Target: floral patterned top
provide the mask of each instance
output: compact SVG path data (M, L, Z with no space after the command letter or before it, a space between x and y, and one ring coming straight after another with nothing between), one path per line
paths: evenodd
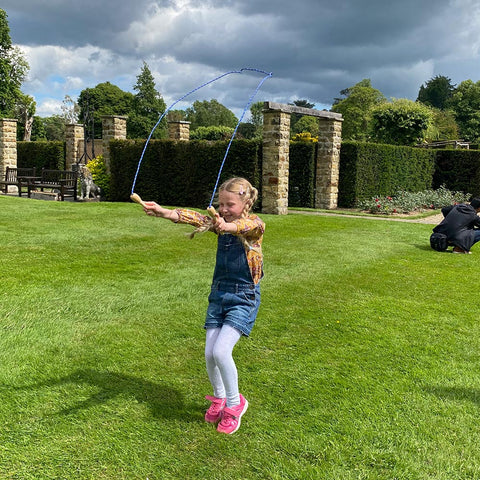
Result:
M242 237L245 248L247 260L254 283L258 284L263 275L263 261L262 246L263 236L265 229L265 224L256 214L251 214L245 217L235 220L231 223L235 224L237 228L237 236ZM179 217L178 223L182 223L189 224L195 227L200 227L210 222L210 217L192 210L179 208L175 210Z

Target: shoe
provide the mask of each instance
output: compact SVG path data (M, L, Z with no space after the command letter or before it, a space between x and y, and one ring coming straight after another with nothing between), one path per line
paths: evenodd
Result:
M248 407L248 401L240 393L240 404L232 407L225 407L223 411L222 419L218 425L217 430L218 432L228 434L232 434L238 430L240 426L241 422L241 418L246 411Z
M205 414L205 421L209 423L216 423L221 419L223 411L225 407L226 403L226 398L219 398L207 395L205 398L212 402L210 406L207 410Z
M457 254L469 254L473 253L471 251L467 251L459 248L460 247L455 247L452 252L452 253Z

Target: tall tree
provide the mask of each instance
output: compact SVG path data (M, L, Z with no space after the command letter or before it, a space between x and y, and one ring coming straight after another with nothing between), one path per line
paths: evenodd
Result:
M66 95L63 101L61 106L62 116L64 120L65 124L71 124L75 123L79 121L80 108L77 102L73 98L68 95Z
M18 47L13 47L11 42L10 31L7 19L7 13L2 9L0 9L0 117L4 117L13 116L15 112L15 106L21 95L20 87L25 78L29 68L27 63L22 53Z
M418 94L417 101L429 106L442 110L446 109L455 90L455 86L451 84L451 79L445 76L437 75L421 86Z
M372 108L387 101L384 95L378 90L372 87L370 79L364 79L355 85L339 92L347 98L335 98L331 111L341 113L343 117L342 134L342 138L346 140L357 140L364 141L368 140L370 131L369 126L371 119L371 112Z
M17 100L16 104L15 113L23 132L22 141L31 141L32 128L34 120L34 116L36 109L36 103L31 95L20 94Z
M123 91L119 87L114 85L109 82L99 83L96 87L82 90L79 96L78 103L80 108L79 119L80 123L89 122L89 116L93 114L94 124L94 134L95 138L101 137L101 131L102 127L101 116L106 115L128 115L132 110L133 100L134 96L132 93Z
M461 82L456 89L449 103L455 113L455 117L459 128L461 138L468 141L477 141L480 137L480 81L474 82L470 79Z
M136 92L133 100L132 111L129 113L127 123L127 134L129 138L147 138L161 115L166 109L166 105L160 93L156 90L154 78L146 62L143 62L143 66L141 72L137 77L137 82L133 88ZM162 138L166 137L167 127L167 123L166 119L162 119L162 121L153 134L153 138Z
M215 98L209 101L194 101L193 106L186 109L186 120L191 122L191 129L194 130L201 126L226 126L235 128L238 122L238 120L232 111L231 111L223 105L219 103Z

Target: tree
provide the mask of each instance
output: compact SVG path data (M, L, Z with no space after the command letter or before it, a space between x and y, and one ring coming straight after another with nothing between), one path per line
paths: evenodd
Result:
M390 103L383 103L373 108L371 112L372 118L372 137L376 142L390 144L412 146L424 139L427 130L432 120L432 112L430 108L419 102L414 102L407 99L395 99Z
M444 140L455 140L459 138L458 127L455 118L455 113L451 110L443 110L432 108L433 117L431 125L428 128L426 134L426 141L428 142Z
M319 130L319 120L317 117L309 116L303 116L294 126L291 130L294 135L302 133L310 133L311 137L318 138Z
M123 115L127 116L132 110L134 96L132 93L123 91L119 87L114 85L109 82L99 83L95 88L88 88L81 91L78 101L80 108L79 121L85 123L88 119L90 115L93 115L95 136L97 138L101 137L102 124L101 117L105 115Z
M368 140L370 131L371 112L372 108L388 101L385 97L379 90L372 87L370 79L363 79L362 81L353 86L339 92L347 98L335 98L331 111L341 113L343 117L342 132L342 138L345 140L355 140L364 141Z
M25 78L29 68L28 64L19 48L12 46L9 27L6 12L0 8L0 117L8 117L14 116L16 104L21 95L20 87Z
M316 105L314 104L309 102L308 100L304 99L297 99L299 100L294 100L292 104L289 104L299 107L311 109ZM295 133L294 132L295 126L298 121L303 117L303 115L298 113L292 113L290 119L290 126L291 134Z
M451 79L445 76L437 75L421 86L418 94L417 101L429 106L442 110L446 109L455 90L455 86L451 84Z
M130 138L147 138L153 128L161 115L166 109L166 105L160 94L155 87L155 82L152 74L146 62L143 62L143 66L141 72L137 77L137 82L133 88L136 92L133 100L132 111L129 113L127 121L127 136ZM153 138L165 138L167 133L167 120L163 118L161 123L156 129L153 134Z
M480 81L475 83L471 80L467 80L460 83L453 94L449 104L455 113L456 121L458 125L461 138L468 141L477 141L480 137Z
M260 101L251 104L250 109L251 118L250 121L257 129L261 128L263 125L263 116L264 102Z
M17 99L15 109L15 113L16 117L19 121L19 125L23 131L22 140L25 141L31 141L32 128L34 120L34 116L36 109L36 103L32 96L20 93Z
M227 108L221 104L215 99L208 101L195 101L192 107L186 108L186 120L191 122L191 131L201 126L226 126L235 128L238 122L238 120L234 114Z
M65 124L73 124L79 121L80 108L77 102L68 95L67 94L62 102L61 110L62 112L62 117L64 120Z

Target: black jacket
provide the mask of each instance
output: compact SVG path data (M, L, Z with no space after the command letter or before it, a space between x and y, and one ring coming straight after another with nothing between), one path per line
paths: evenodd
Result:
M445 217L443 221L433 229L434 232L446 234L448 242L464 250L469 251L473 244L474 240L474 228L480 228L480 218L477 214L475 208L468 204L454 205L442 208L442 213Z

